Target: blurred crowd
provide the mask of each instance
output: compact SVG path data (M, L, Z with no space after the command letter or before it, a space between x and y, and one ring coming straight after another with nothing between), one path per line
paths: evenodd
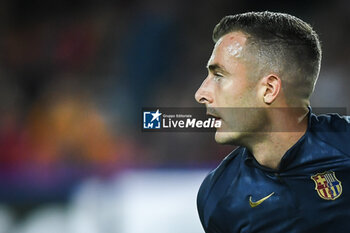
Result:
M3 0L0 4L0 113L0 202L14 209L20 215L43 203L66 202L75 186L88 177L107 178L129 168L206 168L214 166L235 147L215 145L212 133L141 133L141 107L198 107L194 99L194 93L206 75L205 67L213 46L211 35L213 27L225 15L255 10L266 10L286 12L297 16L310 23L319 34L323 49L322 71L311 104L320 107L350 107L349 100L350 47L348 41L350 34L350 3L344 0L329 1L302 1L284 2L250 0L246 1L178 1L174 0L120 1L81 1L47 1Z

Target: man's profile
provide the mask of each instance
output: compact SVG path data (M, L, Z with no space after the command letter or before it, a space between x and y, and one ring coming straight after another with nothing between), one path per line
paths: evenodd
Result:
M213 38L215 45L207 66L209 73L195 95L196 101L207 106L207 113L220 120L222 127L215 133L215 140L222 144L231 144L239 146L224 159L219 166L205 178L198 193L197 204L202 225L207 233L262 232L350 232L350 202L349 198L350 192L346 188L350 186L350 118L332 114L317 116L312 113L309 100L320 72L322 52L318 36L309 24L290 14L267 12L252 12L224 17L214 29Z

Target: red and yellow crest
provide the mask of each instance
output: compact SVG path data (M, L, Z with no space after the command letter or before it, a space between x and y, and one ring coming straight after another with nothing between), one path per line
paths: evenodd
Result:
M326 172L315 174L317 175L311 176L311 178L315 183L315 189L320 197L323 199L328 200L334 200L338 198L341 194L342 192L342 188L341 183L336 177L334 172L332 171L326 171Z

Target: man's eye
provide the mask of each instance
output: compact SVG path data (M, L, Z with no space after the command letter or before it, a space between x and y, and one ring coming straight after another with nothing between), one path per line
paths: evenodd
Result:
M214 79L213 77L214 81L220 81L220 80L223 76L220 74L215 73L214 75Z

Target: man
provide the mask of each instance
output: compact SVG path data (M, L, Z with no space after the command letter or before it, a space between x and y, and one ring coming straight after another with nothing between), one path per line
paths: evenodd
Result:
M321 49L317 34L313 30L310 25L295 17L287 14L267 12L251 12L224 17L215 28L213 34L215 45L207 66L208 75L194 96L198 102L206 105L208 113L221 121L222 127L215 133L215 140L219 143L236 145L240 146L226 157L217 168L205 178L198 193L197 204L201 221L206 233L261 232L273 233L278 232L350 232L350 147L350 118L332 114L317 116L311 113L309 100L319 74L321 59Z

